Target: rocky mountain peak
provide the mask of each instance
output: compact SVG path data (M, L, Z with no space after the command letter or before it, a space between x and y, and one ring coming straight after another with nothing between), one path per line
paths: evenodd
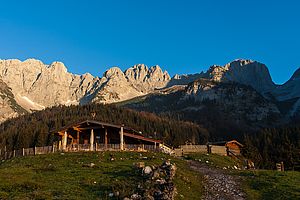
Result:
M165 71L163 72L161 68L159 67L161 66L156 65L154 66L152 66L149 71L149 79L151 79L153 81L169 81L171 79L170 76L167 71Z
M242 59L235 60L223 66L214 65L210 67L208 71L204 73L181 75L176 75L171 79L167 71L163 71L161 67L156 65L149 68L144 64L138 64L129 68L124 72L118 67L113 67L109 69L104 73L102 78L94 77L88 73L81 75L76 75L68 72L66 66L61 62L53 62L49 66L36 59L28 59L24 61L16 60L0 60L0 76L7 87L12 89L5 91L10 91L11 100L6 102L8 106L15 104L28 111L43 109L47 107L61 104L66 105L94 102L107 103L118 102L155 92L158 89L168 89L175 85L189 85L189 94L192 94L205 92L213 97L215 94L205 91L213 91L214 85L218 84L226 84L234 82L244 85L250 86L263 95L268 96L269 95L280 101L300 97L300 69L297 70L289 81L283 85L277 86L273 83L268 70L265 65L255 61ZM298 105L294 110L299 110L300 106L300 99ZM191 86L188 84L194 82ZM201 79L200 82L195 80Z
M175 80L181 79L181 76L179 74L176 74L171 78Z
M227 69L234 66L237 67L241 67L247 65L251 63L252 63L256 62L248 59L235 59L235 60L225 65L224 68Z
M81 79L92 79L95 77L89 73L84 73L86 74L81 75Z
M105 71L103 76L107 78L107 79L118 78L123 78L125 77L123 72L122 71L119 67L113 67L111 68L106 71Z
M0 64L5 65L3 64L14 65L21 63L21 61L17 59L9 59L5 60L0 60Z
M67 69L65 65L61 62L56 61L52 63L51 63L48 68L53 72L58 73L67 73Z
M30 59L25 59L27 60L23 61L23 64L25 64L25 66L30 65L34 66L35 65L43 65L42 61L32 58L28 58ZM20 60L19 62L21 62Z
M209 70L207 71L206 76L211 80L219 82L235 82L251 86L258 91L264 93L268 92L274 89L275 85L272 80L269 72L267 67L263 64L255 61L249 60L238 59L223 66L219 66L215 65L211 66Z
M135 65L129 68L125 71L125 75L128 79L132 81L136 81L140 82L145 81L145 79L148 74L149 69L148 68L146 65L142 64L139 64Z

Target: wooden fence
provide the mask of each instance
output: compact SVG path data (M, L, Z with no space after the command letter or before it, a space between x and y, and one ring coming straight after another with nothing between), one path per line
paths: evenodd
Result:
M227 151L225 146L211 145L183 145L173 151L175 152L175 155L180 156L185 154L194 153L211 153L221 155L227 155Z
M29 148L25 148L17 150L10 151L6 151L6 147L5 149L0 149L0 160L7 160L15 157L32 156L36 155L53 153L58 152L69 152L90 151L120 151L120 145L118 144L106 144L108 145L100 144L95 144L92 146L89 144L76 144L72 145L69 145L63 150L60 149L58 145L39 147ZM154 145L132 144L124 144L125 151L155 151L160 152L160 149Z
M28 156L32 155L45 154L54 152L54 150L53 146L46 146L44 147L39 147L29 148L25 148L17 150L9 151L1 150L0 153L0 159L3 160L12 159L10 158L17 157Z

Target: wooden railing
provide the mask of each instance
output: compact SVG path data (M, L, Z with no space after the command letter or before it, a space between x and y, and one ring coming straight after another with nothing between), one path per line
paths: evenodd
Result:
M10 158L17 157L28 156L41 154L45 154L54 152L54 150L53 146L46 146L44 147L40 147L28 148L18 149L20 150L7 151L1 150L0 153L0 159L3 160L12 159Z
M120 145L118 144L95 144L92 146L89 144L72 144L74 145L69 145L64 149L59 149L58 145L40 147L28 148L23 148L18 150L8 151L0 149L0 160L7 160L15 157L32 156L36 155L53 153L58 152L68 152L89 151L120 151ZM160 150L159 148L154 146L155 145L132 144L124 144L125 151L155 151L159 152Z

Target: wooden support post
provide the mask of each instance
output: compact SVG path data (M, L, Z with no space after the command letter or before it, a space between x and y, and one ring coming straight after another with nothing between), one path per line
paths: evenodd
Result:
M34 155L36 155L36 145L34 148Z
M229 149L230 148L226 146L226 155L229 156L230 156L229 153L230 153Z
M13 157L16 157L16 152L17 151L13 150Z
M97 147L98 149L97 144L97 143L95 143L95 151L97 151Z
M67 131L65 131L64 136L62 138L62 146L63 150L66 150L67 142Z
M81 132L77 131L77 143L79 146L80 142L80 133Z
M124 139L123 126L121 126L120 133L120 150L123 151L124 149Z
M26 149L22 148L22 156L25 156L25 150Z
M105 128L105 142L104 140L105 145L105 149L107 149L108 145L108 137L107 128Z
M91 129L90 140L90 151L93 151L94 147L93 144L94 146L94 131L95 130Z

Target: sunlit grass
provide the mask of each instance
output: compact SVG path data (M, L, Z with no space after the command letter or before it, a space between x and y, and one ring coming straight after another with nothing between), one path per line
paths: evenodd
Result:
M118 152L84 152L80 153L73 153L40 155L36 156L17 158L0 163L0 199L114 199L108 197L109 193L118 191L121 198L129 196L135 192L138 184L141 180L140 172L134 167L134 163L139 162L145 162L146 165L160 165L164 159L171 159L171 162L175 163L178 169L174 180L178 192L177 199L192 199L201 196L202 188L201 177L196 172L190 171L186 161L168 156L164 154L152 153ZM88 166L92 163L96 164L93 168ZM115 161L110 161L110 157L114 157Z

